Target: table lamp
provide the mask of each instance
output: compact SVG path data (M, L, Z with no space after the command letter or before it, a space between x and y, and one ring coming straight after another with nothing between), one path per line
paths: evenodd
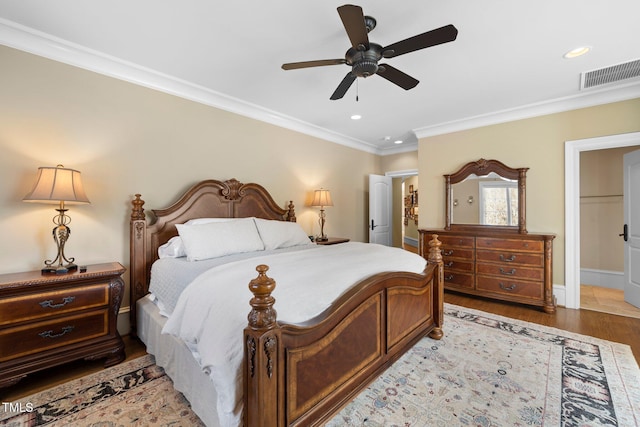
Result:
M314 197L311 206L320 207L319 220L320 225L321 229L320 235L316 239L316 241L326 241L329 239L324 232L325 219L326 217L324 209L325 206L333 206L330 191L323 189L315 190Z
M50 273L63 274L76 269L75 258L67 258L64 252L64 246L70 235L70 229L68 225L72 220L66 213L65 203L90 203L83 188L80 172L59 165L55 167L40 167L35 185L31 191L22 200L29 202L59 203L59 207L55 210L59 213L53 219L55 226L52 232L58 251L55 259L44 261L45 267L41 269L43 273Z

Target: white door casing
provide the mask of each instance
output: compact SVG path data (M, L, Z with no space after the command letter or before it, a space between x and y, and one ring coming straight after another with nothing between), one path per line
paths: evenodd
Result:
M369 243L376 243L388 246L392 246L392 176L372 175L369 178Z
M640 132L615 135L568 141L565 142L565 277L564 301L567 308L580 309L580 171L580 152L585 151L640 145Z

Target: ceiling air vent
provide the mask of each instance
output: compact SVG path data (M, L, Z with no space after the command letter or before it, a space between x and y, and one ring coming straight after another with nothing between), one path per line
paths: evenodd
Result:
M586 89L607 84L618 82L627 79L638 77L640 77L640 59L631 61L611 66L582 73L581 76L581 84L580 89Z

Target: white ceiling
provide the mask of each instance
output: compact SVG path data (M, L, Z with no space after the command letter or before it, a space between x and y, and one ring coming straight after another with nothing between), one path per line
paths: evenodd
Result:
M328 100L350 67L342 65L283 71L282 63L343 57L350 43L336 9L344 2L287 0L253 1L177 0L121 0L99 1L73 0L0 0L0 43L23 50L252 117L366 151L383 154L417 149L417 138L446 132L626 99L640 97L640 79L634 78L588 90L579 90L580 73L640 58L640 0L510 0L426 0L362 0L356 3L377 20L377 26L369 35L369 40L384 46L451 23L459 30L457 41L383 60L421 81L414 89L406 91L378 76L357 79L342 100ZM591 53L572 60L562 58L565 52L580 45L592 46ZM364 117L357 122L349 118L356 112ZM392 143L403 138L404 144Z

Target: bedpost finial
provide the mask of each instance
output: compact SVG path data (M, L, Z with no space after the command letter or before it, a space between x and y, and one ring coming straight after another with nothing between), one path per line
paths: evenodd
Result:
M295 207L292 200L290 200L289 203L290 204L286 207L288 208L286 220L290 222L295 222L297 221L295 211Z
M145 202L141 199L141 195L139 194L135 194L135 198L132 202L133 208L132 207L131 219L132 221L139 220L144 220L145 218L144 210L142 206L143 206Z
M259 274L256 278L250 281L249 288L254 296L250 302L252 309L248 316L249 327L255 330L267 330L276 327L276 312L274 308L275 299L271 295L276 286L276 282L265 274L269 268L267 265L262 264L255 267Z
M442 262L443 258L442 259L441 247L442 243L438 239L438 234L432 234L432 238L429 242L429 248L428 261L435 262Z

